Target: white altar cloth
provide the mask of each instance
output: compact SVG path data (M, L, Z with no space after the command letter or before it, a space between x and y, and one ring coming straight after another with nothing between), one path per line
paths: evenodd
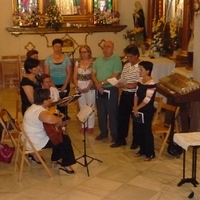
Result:
M173 141L179 145L180 146L187 151L188 147L191 146L200 146L200 132L190 132L188 133L175 133L173 139Z
M165 57L160 57L152 59L148 57L142 57L141 55L140 59L145 61L149 61L153 63L153 70L151 75L156 83L158 83L160 78L166 77L167 76L171 74L172 74L172 72L175 67L176 63L172 60L169 59Z

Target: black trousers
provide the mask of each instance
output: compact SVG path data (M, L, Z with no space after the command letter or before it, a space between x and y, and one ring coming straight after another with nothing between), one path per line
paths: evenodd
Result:
M138 153L147 157L155 156L154 147L154 138L152 132L151 126L153 117L153 113L144 113L144 123L142 123L134 122L134 132L137 133L138 136L140 149Z
M132 116L133 104L133 100L135 92L132 92L122 91L118 108L118 137L117 141L119 142L123 142L128 135L129 126L130 118L131 114ZM133 126L132 129L133 131Z
M60 159L62 159L62 163L61 166L69 166L76 163L76 162L73 150L71 143L71 141L68 135L63 135L63 142L55 146L50 140L48 142L43 149L48 148L52 148L52 152L51 159L52 161L56 161Z

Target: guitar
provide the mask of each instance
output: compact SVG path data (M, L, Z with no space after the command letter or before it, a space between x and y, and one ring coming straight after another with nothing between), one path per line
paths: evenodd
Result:
M57 145L63 142L63 137L62 139L63 131L61 126L58 127L54 124L43 123L44 128L51 142L55 145ZM56 111L56 107L51 107L51 110L50 108L49 113L53 115L53 113L54 115Z
M62 127L58 127L54 124L43 123L44 128L51 142L55 145L57 145L63 142L63 132Z
M52 143L55 145L62 143L63 141L62 135L63 135L62 127L58 127L54 124L43 123L44 128ZM54 102L52 102L50 106L48 111L52 114L58 113L57 112L56 105L65 106L69 104L69 103L77 100L82 95L78 94L74 94L76 95L69 96L62 99L58 101Z

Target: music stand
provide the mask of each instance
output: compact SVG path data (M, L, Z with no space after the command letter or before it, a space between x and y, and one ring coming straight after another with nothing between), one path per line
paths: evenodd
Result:
M84 128L83 134L84 136L83 142L84 144L84 154L76 159L76 162L81 165L87 168L87 173L89 178L89 170L88 165L94 160L95 160L102 163L103 161L100 160L93 157L87 155L86 148L86 129L85 124L88 120L88 119L93 112L94 112L92 108L89 106L85 105L80 111L77 115L78 118L81 123L83 124ZM78 160L80 159L82 158L84 159L84 163L79 162ZM90 158L91 159L88 163L87 158ZM84 113L84 115L86 116L83 116L83 112ZM84 111L85 111L86 111L85 114ZM91 110L88 109L90 108Z

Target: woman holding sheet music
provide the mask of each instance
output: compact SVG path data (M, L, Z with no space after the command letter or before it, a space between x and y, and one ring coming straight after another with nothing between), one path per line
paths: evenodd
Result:
M138 64L140 61L139 56L140 56L139 52L138 47L132 44L127 46L124 50L124 52L128 60L128 61L124 66L121 74L121 78L115 86L119 88L122 88L122 91L118 108L118 134L117 141L109 147L113 148L118 147L122 145L126 145L126 138L128 135L129 124L131 113L132 115L133 100L136 89L137 83L139 79L139 68ZM133 132L133 139L131 147L131 149L134 149L138 147L138 139L137 135Z
M154 102L156 91L156 85L152 77L151 78L151 74L153 67L153 63L152 63L148 61L143 61L139 63L141 79L139 81L137 85L137 89L135 94L134 101L133 112L135 121L134 122L134 131L139 137L139 144L140 150L135 155L135 157L145 156L145 161L149 161L155 157L154 146L154 140L151 128L152 121L155 110L154 106ZM144 122L136 119L139 118L143 115L144 117ZM139 116L139 112L141 112L140 114Z
M92 66L93 62L92 53L90 47L87 45L82 45L79 49L80 56L80 60L75 63L75 65L73 79L77 93L81 93L81 97L79 99L78 98L80 110L85 105L92 106L93 109L95 105L95 92L92 80L91 79ZM89 133L93 133L94 123L94 111L89 117L85 125L86 131ZM84 131L84 126L82 123L82 127L80 130L81 133L85 132Z

